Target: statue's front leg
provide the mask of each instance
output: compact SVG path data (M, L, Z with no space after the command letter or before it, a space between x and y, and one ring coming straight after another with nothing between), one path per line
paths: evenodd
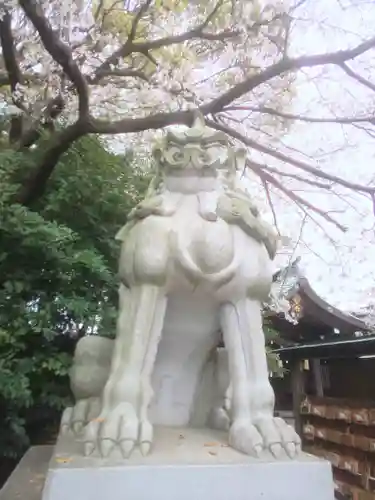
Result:
M248 351L246 354L250 368L249 373L250 396L251 402L252 420L258 431L262 435L264 447L269 449L277 459L285 452L291 459L300 452L301 446L301 441L295 430L282 419L274 416L274 392L269 380L268 366L266 357L265 340L262 323L261 304L257 301L246 299L241 304L239 311L240 318L243 318L244 330L244 334L248 339L247 347Z
M242 332L243 326L239 316L240 303L227 302L221 305L220 314L220 318L221 326L224 338L224 342L228 355L228 359L231 391L230 412L229 444L237 450L249 455L258 456L262 450L263 446L263 441L260 434L252 423L250 392L250 381L248 360L246 354L247 350L243 344Z
M147 417L147 409L152 395L150 379L162 330L167 300L163 289L157 285L141 284L128 289L122 285L120 292L120 308L117 332L109 377L102 394L100 415L88 424L84 431L85 455L95 453L107 458L114 452L118 452L125 458L129 456L136 445L140 446L142 453L147 454L150 449L153 438L152 427Z
M265 347L265 341L262 326L261 306L260 302L244 298L232 303L227 303L221 306L221 320L225 343L228 350L230 375L232 386L231 414L232 422L229 433L229 443L235 448L247 454L258 455L264 449L268 449L277 459L284 449L291 458L300 450L300 439L293 429L281 419L274 417L274 392L269 381Z

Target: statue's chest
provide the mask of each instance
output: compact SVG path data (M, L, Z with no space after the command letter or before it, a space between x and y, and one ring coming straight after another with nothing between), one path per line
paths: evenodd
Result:
M173 230L176 235L176 244L179 251L187 252L191 258L197 265L201 269L207 273L216 272L224 268L233 260L234 250L233 228L224 221L216 216L217 197L217 193L203 193L207 196L186 196L181 202L173 218Z

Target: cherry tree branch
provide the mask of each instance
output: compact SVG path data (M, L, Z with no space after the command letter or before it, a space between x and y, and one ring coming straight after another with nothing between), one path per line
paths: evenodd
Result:
M124 68L126 69L122 69L104 70L106 69L98 70L93 77L88 79L88 84L93 84L98 83L101 79L106 78L114 77L131 78L138 78L144 81L148 82L149 78L140 70L128 68Z
M8 74L9 73L1 72L0 73L0 86L10 85L10 78ZM1 31L1 26L0 29Z
M72 142L83 135L91 133L113 134L141 132L150 129L159 129L172 124L181 124L190 125L195 115L195 110L191 110L152 114L141 118L128 118L116 121L98 120L89 114L89 99L88 82L73 59L72 52L59 38L57 33L52 28L36 0L19 0L19 4L37 31L46 50L62 68L73 84L77 92L79 100L79 121L52 136L50 145L45 152L40 164L30 179L21 190L18 197L19 202L29 204L44 192L48 179L59 159ZM220 112L238 98L274 78L282 76L285 72L294 72L304 68L331 64L340 65L362 54L375 46L375 36L351 49L291 59L287 57L239 83L217 97L205 103L198 108L204 116ZM225 31L218 33L209 33L205 32L211 13L205 21L193 29L181 34L144 42L135 42L131 37L133 30L125 43L99 66L96 72L112 71L111 65L117 63L119 59L137 52L149 56L152 50L195 39L210 40L224 40L238 36L239 31ZM350 189L370 194L374 198L375 191L373 187L359 185L328 174L306 163L289 157L282 153L269 148L250 139L222 124L208 121L209 125L225 132L249 146L279 160L290 164L316 177L337 183ZM141 14L135 15L138 23L148 4L146 0ZM268 183L276 182L270 172L266 172L270 177Z
M142 5L138 11L134 19L129 36L129 40L132 41L135 39L136 34L139 23L141 19L144 14L148 9L152 1L153 0L146 0Z
M0 39L5 68L7 72L7 75L3 75L11 87L13 93L16 89L17 85L22 82L23 78L17 61L15 44L11 29L12 18L10 13L6 12L0 20Z
M24 82L40 83L43 81L43 77L42 77L37 74L25 72L21 74L21 82L26 83ZM6 85L11 85L11 81L9 76L8 73L0 71L0 87Z
M318 188L327 190L331 190L331 184L329 184L310 179L293 173L287 172L283 172L273 167L269 166L265 164L263 168L270 172L279 176L284 177L295 179L301 182L314 186Z
M40 163L27 180L21 187L15 198L15 202L26 206L30 205L44 194L45 189L47 182L51 175L55 167L57 162L56 158L60 158L62 154L66 152L74 141L85 135L86 131L81 122L78 121L67 127L62 131L54 135L53 140L41 159Z
M267 200L272 214L274 225L276 229L278 234L281 235L281 233L278 224L276 212L272 199L270 190L268 182L263 178L261 178L261 181L265 190Z
M27 130L24 133L20 139L19 144L19 149L22 150L30 147L38 141L42 134L42 131L45 130L54 131L54 121L63 111L65 107L65 102L61 94L59 94L47 104L46 109L44 115L45 116L44 121L35 123Z
M201 26L201 30L203 31L203 29L207 27L214 18L222 6L223 4L223 0L219 0L216 4L212 11L209 14Z
M343 63L342 62L339 66L346 74L354 79L364 86L375 92L375 84L366 79L351 69L347 64Z
M375 186L368 186L348 181L339 177L325 172L307 163L288 156L281 152L277 151L259 143L252 139L245 136L236 130L226 125L210 120L205 120L208 126L226 133L232 137L238 140L247 146L281 161L287 163L316 177L324 179L340 185L348 189L355 191L366 193L373 197L375 193Z
M338 64L354 58L375 47L375 36L351 49L311 56L304 56L293 59L284 59L234 86L220 96L200 106L199 109L203 115L215 114L222 111L235 100L271 79L281 75L288 71L296 71L305 67L311 67L329 64ZM186 111L167 113L160 113L136 119L129 118L121 120L109 122L91 119L90 129L93 133L112 134L135 132L151 129L162 128L173 123L189 124L193 111ZM214 128L220 126L225 128L227 133L237 133L237 139L241 140L245 138L228 127L216 124ZM184 38L188 33L164 39L169 41ZM162 40L142 44L149 48L151 44L160 44ZM313 175L320 171L308 166L303 168L301 163L298 168L313 169ZM114 56L113 55L101 66L116 62L118 55L111 63L107 62ZM267 154L275 155L272 150L265 150ZM255 143L254 148L259 150L260 146ZM351 188L352 183L348 183L347 187ZM347 182L341 179L342 183Z
M158 113L153 114L140 118L128 118L112 121L107 121L90 117L87 124L88 128L88 133L101 134L110 134L133 133L142 132L146 130L154 130L159 129L176 124L191 125L195 116L196 110L192 109L192 110Z
M94 15L94 19L96 20L98 19L101 12L103 8L104 4L104 0L99 0L99 2L95 10Z
M237 37L240 33L238 29L233 31L227 30L217 33L204 32L204 30L216 13L218 6L218 4L201 24L190 30L181 34L164 37L154 40L143 42L134 42L131 34L123 45L109 56L99 67L97 72L108 69L117 63L120 58L125 58L134 53L140 53L147 55L150 51L177 44L183 43L190 40L197 39L203 39L213 41L223 41L227 39ZM139 12L141 14L142 7Z
M248 167L255 173L264 181L267 182L283 193L290 199L298 205L306 208L316 213L329 222L335 225L339 229L344 232L348 229L333 218L326 212L318 207L317 207L294 192L286 187L279 181L270 174L264 170L262 165L253 161L248 160L247 163Z
M210 113L217 113L223 110L225 107L262 84L287 72L294 72L300 69L304 68L328 65L339 65L357 57L362 54L375 47L375 36L350 49L333 52L295 58L284 58L278 62L268 67L259 73L251 76L233 87L209 103Z
M87 82L73 58L72 53L69 47L61 41L56 31L54 30L45 16L43 10L36 0L19 0L19 4L25 12L25 14L37 31L45 49L50 55L62 68L64 72L73 83L77 92L79 101L79 115L81 118L86 117L89 113L89 95Z
M12 20L10 12L6 12L0 20L0 41L4 63L7 74L5 77L10 86L12 94L16 91L18 85L24 81L17 61L15 45L14 39L12 34L11 25ZM14 142L18 140L22 133L22 125L23 121L21 116L16 116L11 119L11 123L9 135L10 142ZM23 108L22 104L13 96L13 103L22 110Z
M236 106L234 105L225 107L222 111L224 112L233 111L249 111L253 113L266 114L293 121L298 121L312 123L327 123L348 124L368 122L375 124L375 115L368 115L361 117L338 117L326 118L309 116L305 116L298 114L294 114L280 111L270 107L264 106L259 107L247 106Z

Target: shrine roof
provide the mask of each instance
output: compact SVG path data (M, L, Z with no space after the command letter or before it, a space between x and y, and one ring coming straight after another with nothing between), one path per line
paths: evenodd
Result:
M284 318L281 314L269 316L270 323L279 333L279 338L274 340L274 344L278 344L278 348L274 351L290 356L291 355L301 357L316 351L316 353L323 351L332 353L350 349L354 355L356 350L353 346L358 344L360 351L366 350L371 346L375 353L375 335L370 335L370 329L365 322L354 316L341 311L320 297L313 289L308 280L303 274L298 266L298 259L287 269L279 270L274 276L274 281L285 282L292 279L293 283L286 295L291 307L290 311L296 318L298 322L294 324Z
M317 358L321 359L334 358L342 358L375 357L375 333L367 336L346 338L328 339L307 343L303 343L290 346L284 346L273 349L273 352L279 354L282 359L310 359Z

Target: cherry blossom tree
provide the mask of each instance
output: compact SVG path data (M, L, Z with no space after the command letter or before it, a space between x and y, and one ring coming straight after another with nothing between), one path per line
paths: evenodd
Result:
M280 233L288 233L293 243L286 253L317 252L315 230L319 231L336 249L356 247L358 237L372 246L369 227L357 232L349 246L339 235L351 226L357 228L374 206L375 182L370 170L347 169L350 157L355 164L358 156L350 155L365 139L373 143L375 118L373 100L375 85L371 79L375 41L373 26L375 21L368 2L355 0L330 0L326 2L307 0L208 0L204 2L180 0L2 0L1 5L0 36L2 59L0 66L0 86L3 114L9 125L1 140L22 154L40 150L38 160L24 175L9 200L32 208L48 187L48 182L62 156L80 136L96 134L109 138L111 146L123 148L136 144L137 150L149 142L149 134L173 124L189 125L197 109L204 115L209 126L225 132L248 151L246 181ZM362 156L371 157L373 150L366 147ZM348 209L358 218L347 218ZM358 210L358 199L363 210Z
M190 124L195 107L205 115L210 126L226 132L249 149L248 167L260 180L273 211L272 192L276 191L289 197L302 212L319 216L343 229L342 223L288 186L285 177L324 190L337 186L366 195L374 200L375 186L331 174L312 162L301 159L301 155L281 147L281 138L293 123L331 123L365 128L368 133L373 133L374 116L368 106L368 96L351 111L342 116L308 116L288 111L296 91L296 83L301 75L311 79L328 78L331 67L340 70L342 78L351 80L373 92L375 85L363 74L358 73L355 66L375 47L375 36L343 40L341 49L321 53L294 55L298 40L293 40L295 24L303 17L308 0L301 0L295 3L276 1L225 0L200 2L169 0L118 1L114 0L87 1L83 0L2 0L0 34L2 57L0 80L5 112L11 115L8 137L11 146L22 151L37 147L41 137L48 138L48 145L35 168L14 195L14 200L29 206L43 193L60 157L76 139L87 134L132 134L176 124Z

